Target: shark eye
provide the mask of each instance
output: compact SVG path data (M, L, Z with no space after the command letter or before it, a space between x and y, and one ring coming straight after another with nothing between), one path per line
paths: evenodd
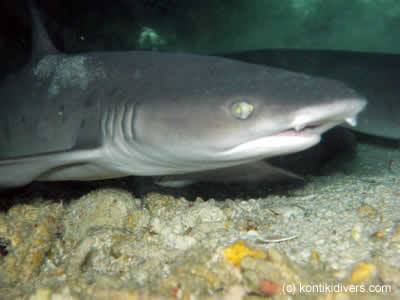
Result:
M243 119L248 119L251 115L254 109L253 105L249 103L245 102L237 102L232 104L232 114L238 119L245 120Z

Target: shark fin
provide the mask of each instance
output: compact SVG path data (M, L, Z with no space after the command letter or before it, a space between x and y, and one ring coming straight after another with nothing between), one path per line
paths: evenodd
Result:
M293 180L301 180L303 178L289 171L273 166L267 162L263 161L257 161L250 163L231 167L184 174L174 175L159 176L155 178L154 183L160 186L166 187L177 188L184 187L199 182L206 182L227 184L242 183L270 183Z
M60 52L56 48L53 43L50 39L47 31L42 21L41 20L39 11L35 4L33 0L29 0L28 3L31 14L32 22L32 52L31 61L35 61L46 55L53 54L57 54Z

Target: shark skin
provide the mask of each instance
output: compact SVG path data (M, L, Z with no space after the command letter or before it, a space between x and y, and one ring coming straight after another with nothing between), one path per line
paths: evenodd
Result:
M128 51L120 52L94 52L71 55L60 53L54 48L38 18L38 14L34 12L33 52L31 61L20 72L10 75L0 88L0 189L26 185L33 181L91 180L122 177L131 175L148 176L178 175L246 165L267 158L301 151L319 143L322 133L343 122L354 125L356 116L366 105L365 99L352 89L339 81L309 76L280 69L250 64L219 57L182 54ZM269 177L274 177L275 172L267 172Z
M400 119L398 115L400 111L400 92L398 80L400 76L400 55L396 54L373 53L350 51L320 50L288 49L266 49L264 50L254 50L232 53L223 56L247 62L281 68L317 76L321 76L342 81L354 89L367 99L368 103L367 107L359 114L357 126L353 130L367 134L392 139L400 139Z

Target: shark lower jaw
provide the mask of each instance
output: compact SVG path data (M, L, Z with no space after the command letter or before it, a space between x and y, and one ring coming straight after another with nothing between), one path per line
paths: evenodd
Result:
M304 150L313 146L319 142L321 137L319 134L311 134L295 135L288 131L287 134L282 134L264 137L247 142L239 145L226 151L220 153L219 157L229 160L253 160L265 158L292 153Z

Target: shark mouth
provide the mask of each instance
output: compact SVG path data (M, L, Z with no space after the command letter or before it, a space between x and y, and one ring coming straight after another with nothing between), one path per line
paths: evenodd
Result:
M315 123L317 124L297 124L294 128L295 131L300 131L306 128L312 128L325 127L324 124L320 123L322 124ZM346 123L353 127L355 127L357 124L357 120L355 116L352 117L346 118L344 120L345 124ZM342 123L343 121L338 121L336 122L330 122L332 123ZM329 122L327 123L325 123L325 125L329 123Z
M315 145L320 141L322 133L344 122L352 126L356 126L356 117L354 116L343 119L333 118L306 123L304 122L299 122L294 126L286 130L267 136L262 137L239 145L224 152L220 153L225 159L234 160L241 160L245 159L250 160L254 160L292 153L302 151Z
M331 128L342 123L346 123L354 128L357 124L357 116L364 108L367 102L362 98L356 98L352 99L345 99L326 105L321 106L307 107L297 111L291 124L285 129L272 135L274 136L287 135L294 135L298 136L307 135L320 135Z
M342 123L346 123L352 127L355 127L357 124L357 120L355 116L349 117L342 120L326 120L323 122L301 123L297 124L291 128L272 135L273 136L295 136L321 134L326 131L333 127Z

